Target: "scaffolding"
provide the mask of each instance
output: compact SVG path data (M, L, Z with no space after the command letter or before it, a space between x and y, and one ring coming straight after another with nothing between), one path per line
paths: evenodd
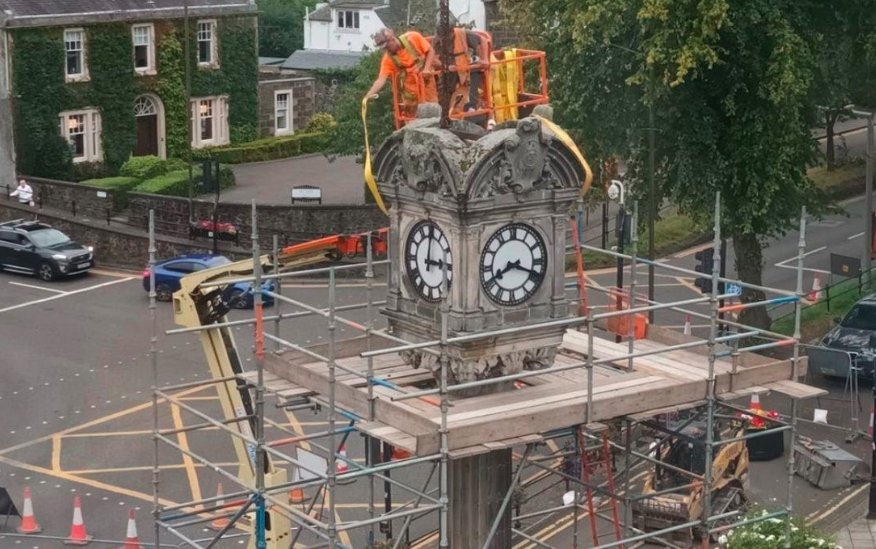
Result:
M794 458L798 400L821 393L797 382L806 361L800 354L800 316L805 250L806 211L801 211L796 286L792 292L720 277L721 207L719 194L715 200L712 289L708 296L667 303L629 298L624 309L597 314L593 306L577 308L586 295L573 283L576 316L530 325L451 337L448 333L447 275L443 284L440 337L434 341L407 342L375 326L375 269L390 263L373 259L371 239L367 241L366 262L281 273L275 236L269 272L263 273L264 260L260 250L256 207L253 203L252 275L219 278L201 285L203 290L245 281L260 289L266 280L275 280L275 291L254 292L254 319L230 321L222 315L206 325L168 330L166 334L200 333L240 326L254 326L255 371L201 382L159 387L154 275L151 285L154 467L152 473L155 548L160 547L160 532L165 531L190 547L214 547L236 525L247 522L251 531L250 547L450 547L448 467L458 452L450 446L448 416L457 391L565 372L586 375L585 413L565 427L507 441L504 447L516 449L518 459L482 547L490 547L506 511L513 508L511 529L515 543L550 548L544 524L562 519L572 528L572 547L632 547L646 541L678 548L672 534L683 531L698 535L704 548L712 536L739 526L768 519L784 519L789 548L793 505ZM665 409L646 409L607 419L593 416L595 372L625 363L628 372L635 371L637 359L706 347L705 392ZM588 345L584 357L548 368L453 385L448 385L448 345L548 326L583 330ZM722 446L788 430L787 497L784 508L748 518L741 507L712 515L712 457ZM726 401L764 389L760 386L738 389L732 385L745 354L792 345L790 367L768 386L792 398L789 421L767 418L772 428L717 440L714 429L719 416L749 413L747 409ZM595 331L609 319L668 310L708 320L708 336L704 341L692 338L658 349L637 347L633 321L628 322L627 351L596 359ZM683 439L682 428L696 419L706 422L704 474L674 467L688 481L677 487L648 494L635 493L632 472L640 467L671 467L643 445L642 430ZM164 443L229 480L236 488L225 495L168 506L161 505L159 447ZM410 446L411 455L393 457L393 448L375 436L379 406L413 401L440 411L435 451ZM173 434L209 428L218 429L246 446L256 474L253 479L241 478L209 458L172 441ZM685 490L701 484L705 512L700 517L654 530L636 526L635 511L648 497ZM248 413L215 419L181 400L175 391L225 382L244 388L254 401ZM434 387L421 388L396 382L376 367L378 359L415 349L437 354L441 372ZM273 343L268 354L292 353L324 365L328 381L323 392L297 386L265 371L265 341ZM794 336L790 337L723 318L720 322L736 333L719 334L719 314L778 302L795 304ZM291 411L319 408L326 412L327 430L308 434L293 431L265 417L265 397L273 382L287 395L281 404ZM281 338L281 321L314 316L326 320L327 343L318 348ZM318 307L283 293L283 281L302 276L328 277L328 306ZM344 489L366 482L368 518L339 522L335 510ZM641 264L687 276L702 276L699 272L638 257L635 232L631 254L626 255L575 242L574 254L586 249L629 261L634 271ZM344 271L364 272L366 303L338 304L338 275ZM346 366L338 359L338 325L360 331L358 356L365 364L363 370ZM719 307L721 281L776 295L762 301ZM179 429L160 429L158 408L161 402L172 402L202 422ZM411 495L404 503L378 511L375 497L379 481ZM297 468L301 474L274 484L265 478L270 460ZM219 518L227 519L226 526L207 539L195 539L182 530L201 525ZM343 451L351 432L365 435L365 464L360 464ZM317 467L285 448L307 441L324 459L324 467ZM392 477L394 471L422 465L429 469L424 482L413 485ZM718 359L732 362L729 391L716 389ZM272 539L266 533L266 518L271 512L293 524L288 532L278 532L275 520ZM290 490L316 489L302 507L286 499ZM572 502L551 506L551 497L565 483ZM690 409L680 426L671 426L657 418ZM262 292L276 301L274 315L263 315ZM364 541L347 545L340 540L342 534L359 530ZM340 314L364 309L367 321L361 323ZM602 474L589 460L595 447L602 454ZM415 520L422 533L414 543L406 539ZM351 387L364 396L359 406L350 406ZM585 515L590 523L590 546L580 528ZM150 216L150 266L155 264L154 238ZM266 425L288 437L266 440ZM327 519L314 511L319 500L327 507ZM696 304L708 304L708 314L692 309ZM587 280L588 291L607 291ZM616 456L622 456L622 466L612 473ZM243 423L250 425L251 434L234 427ZM602 529L608 527L611 540L602 541ZM378 525L387 541L378 542ZM426 379L413 375L419 386ZM636 296L634 282L629 295Z

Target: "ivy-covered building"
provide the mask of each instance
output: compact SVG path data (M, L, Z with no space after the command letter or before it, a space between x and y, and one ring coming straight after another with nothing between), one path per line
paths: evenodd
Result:
M14 153L18 173L45 177L64 177L112 174L132 155L184 157L190 137L192 147L199 148L253 140L257 136L259 119L257 35L257 9L254 0L0 0L0 129L0 165L11 165ZM189 54L190 100L186 102L186 48ZM0 185L8 181L11 169L0 166ZM14 133L4 131L12 118ZM186 33L186 3L188 7L188 29Z

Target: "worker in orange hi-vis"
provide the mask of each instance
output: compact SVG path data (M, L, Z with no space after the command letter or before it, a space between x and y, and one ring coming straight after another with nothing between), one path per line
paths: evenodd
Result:
M463 112L476 110L482 107L481 95L484 91L484 71L488 70L490 58L491 40L490 36L485 32L456 27L453 31L453 41L451 50L452 60L451 70L453 75L454 83L454 91L451 101L451 112ZM432 42L433 48L438 51L443 51L441 37L436 35ZM440 59L436 59L436 69L440 69L442 64Z
M375 46L385 50L378 76L366 94L366 98L370 98L383 88L389 78L398 77L403 107L411 115L415 114L417 104L427 102L437 102L437 95L434 77L423 72L435 65L435 54L428 40L417 31L409 31L397 37L391 29L383 28L374 35Z

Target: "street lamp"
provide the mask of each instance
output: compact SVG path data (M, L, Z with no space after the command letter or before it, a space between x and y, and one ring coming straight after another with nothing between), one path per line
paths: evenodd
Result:
M619 206L617 217L616 231L618 236L617 249L619 254L624 254L624 245L626 238L626 213L624 205L625 195L625 188L623 183L619 180L612 180L607 192L609 199L617 201ZM616 301L616 307L618 311L622 309L622 300L621 291L623 287L623 280L624 258L619 256L617 259L617 275L616 284L617 288ZM622 336L618 333L615 338L618 343L622 340Z

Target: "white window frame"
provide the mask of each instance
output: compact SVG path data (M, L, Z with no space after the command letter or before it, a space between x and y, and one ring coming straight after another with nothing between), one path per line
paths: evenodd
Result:
M79 156L73 156L73 163L88 162L103 162L102 135L102 123L100 111L94 108L88 108L74 111L66 111L59 113L60 134L68 143L73 135L79 135L80 132L71 133L70 118L76 116L82 116L84 127L82 132L83 138L83 154Z
M65 28L63 34L65 58L64 56L64 73L66 82L78 82L90 80L89 79L87 48L87 36L84 28ZM73 74L67 72L68 68L67 56L70 50L67 49L68 39L68 33L80 33L81 37L80 49L75 51L79 51L81 68L81 72Z
M198 97L192 98L190 107L191 109L192 147L197 149L214 146L226 145L230 143L228 124L228 96L216 96ZM202 101L212 101L212 136L208 139L201 139L201 129L202 115L200 107Z
M199 67L219 68L218 47L217 22L213 18L206 20L198 20L196 28L196 54ZM210 61L201 61L200 57L201 29L202 25L210 25Z
M283 89L274 91L274 135L290 135L294 133L294 124L293 120L294 110L293 89ZM285 109L286 127L282 128L278 126L279 118L278 114L280 110L278 102L278 97L283 94L286 94L288 98L286 107Z
M154 24L150 23L144 24L131 25L131 32L132 46L134 50L134 70L137 75L152 75L156 74L155 41L155 37ZM148 41L146 45L147 49L147 67L136 67L136 48L138 45L136 42L136 31L139 29L146 29Z
M342 32L355 33L360 32L361 26L361 18L359 10L343 9L338 9L336 13L335 21L337 29ZM347 17L349 14L351 21L349 27L347 24Z

